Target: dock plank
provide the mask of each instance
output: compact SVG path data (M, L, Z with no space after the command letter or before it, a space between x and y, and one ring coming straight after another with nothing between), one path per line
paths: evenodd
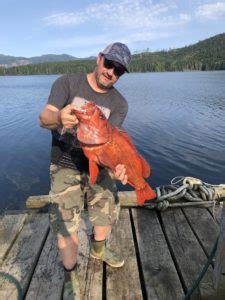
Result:
M62 293L64 277L64 273L60 257L58 251L56 238L50 233L44 246L36 268L27 294L26 299L60 299ZM78 233L78 237L80 242L79 247L77 264L78 262L78 271L80 282L80 291L82 299L92 299L92 295L96 299L95 295L101 298L102 292L102 263L100 267L96 262L89 259L90 245L90 236L92 232L91 224L89 223L87 214L85 211L82 215L82 219L80 229Z
M83 295L82 300L102 300L102 288L103 282L102 284L103 276L103 264L101 261L89 258L88 266L85 281L85 290Z
M212 216L208 210L204 208L200 208L196 209L192 208L184 208L183 211L193 231L196 235L201 243L205 252L209 256L216 240L219 233L219 228L218 223L214 220Z
M215 265L214 274L214 285L216 289L216 299L224 299L225 291L225 203L224 201L223 205L219 234L218 246L217 248Z
M90 238L92 231L86 211L83 215L83 220L78 234L80 242L78 257L78 270L81 286L81 299L101 300L106 298L110 300L124 299L179 300L183 298L185 290L191 287L205 264L219 230L218 220L213 219L210 209L197 208L172 209L162 212L140 208L127 209L123 208L118 223L114 227L109 239L109 247L122 254L125 259L125 266L119 270L106 266L106 273L103 272L103 266L102 262L90 258ZM4 228L0 234L0 243L5 240L6 246L3 242L0 252L4 258L0 271L13 275L20 283L26 300L53 299L61 299L64 275L57 248L56 239L49 230L48 214L27 215L20 213L11 215L4 223ZM215 299L213 287L213 275L211 265L191 299ZM0 277L0 299L17 299L16 287ZM217 215L219 216L221 209L217 207ZM3 219L3 216L0 220L0 226ZM8 242L6 236L10 237Z
M90 257L90 246L92 231L92 226L89 221L87 211L83 211L82 218L81 227L78 233L79 242L78 263L78 272L79 276L80 284L81 299L101 299L102 293L102 263L98 264L96 261L92 261Z
M215 221L219 224L221 220L221 216L222 210L223 205L220 202L219 206L217 203L215 206L208 208L208 209L211 213L215 219Z
M44 215L34 215L27 219L28 222L25 223L18 237L12 247L6 259L1 266L0 271L8 273L16 278L19 282L22 288L24 294L27 289L34 269L41 250L48 230L48 218ZM17 299L17 292L16 287L6 281L2 278L0 278L0 299L8 299L12 300ZM14 214L12 217L15 218Z
M109 247L119 253L123 256L125 260L125 264L122 268L114 269L107 266L107 270L106 295L107 299L111 300L118 299L132 299L137 300L142 299L142 293L137 262L130 220L129 211L128 209L122 209L120 213L120 217L110 236L109 243Z
M174 255L186 288L189 289L194 283L205 264L207 260L207 258L202 249L190 227L181 209L170 209L161 213L162 219L169 242ZM210 266L198 287L193 294L192 299L213 299L213 288L212 271L212 267ZM202 220L200 218L199 222Z
M44 246L29 287L25 300L40 300L38 299L54 300L61 299L61 295L63 286L64 273L60 258L59 257L57 244L56 237L50 232Z
M1 244L0 251L0 264L2 263L6 256L9 250L22 228L24 224L24 222L27 216L27 214L20 214L14 215L12 218L12 215L4 214L5 215L0 215L0 246Z
M133 209L132 211L136 232L140 256L148 299L155 300L167 299L176 300L182 299L184 293L171 256L165 238L155 211L144 209Z

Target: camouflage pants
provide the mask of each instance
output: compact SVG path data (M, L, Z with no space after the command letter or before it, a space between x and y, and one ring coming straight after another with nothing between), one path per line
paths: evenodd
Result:
M50 211L49 216L51 227L54 233L64 236L68 236L73 233L77 232L80 222L81 216L81 212L87 204L89 219L93 226L104 226L113 225L118 218L119 212L119 204L116 195L116 185L114 180L109 176L108 171L104 169L100 170L96 184L93 185L89 184L89 179L87 175L78 171L53 164L50 165L51 186L50 195L57 194L57 197L54 197L54 202L52 201L50 205Z

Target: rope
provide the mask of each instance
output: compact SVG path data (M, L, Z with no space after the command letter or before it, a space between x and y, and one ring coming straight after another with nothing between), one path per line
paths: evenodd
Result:
M207 270L209 266L212 262L215 255L218 243L219 238L217 238L215 243L213 247L209 257L201 272L196 280L192 286L187 292L183 299L184 300L189 300L194 291L199 285Z
M207 208L213 205L215 209L215 204L220 201L221 198L225 197L225 184L216 185L212 185L204 182L199 179L191 177L185 177L179 176L172 179L170 185L160 186L162 187L156 187L156 191L157 197L154 201L146 201L143 205L147 208L154 208L160 211L164 211L169 207L185 207L192 206L203 207ZM186 202L180 202L181 199L186 200ZM214 215L214 209L213 212Z
M18 300L22 300L23 298L22 288L20 284L16 278L9 274L4 272L0 272L0 276L7 280L9 282L10 282L16 286L18 293Z

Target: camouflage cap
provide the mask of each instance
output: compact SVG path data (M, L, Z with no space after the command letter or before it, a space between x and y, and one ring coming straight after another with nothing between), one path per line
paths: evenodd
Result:
M128 66L131 60L131 53L129 49L126 45L119 42L116 42L109 45L101 52L107 59L120 63L126 70L128 73Z

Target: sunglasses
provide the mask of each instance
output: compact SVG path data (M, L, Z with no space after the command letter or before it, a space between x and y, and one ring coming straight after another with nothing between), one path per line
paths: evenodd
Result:
M115 62L111 60L109 60L103 56L104 59L103 64L105 68L110 69L114 69L114 74L119 77L120 76L121 76L125 73L125 69L120 64Z

